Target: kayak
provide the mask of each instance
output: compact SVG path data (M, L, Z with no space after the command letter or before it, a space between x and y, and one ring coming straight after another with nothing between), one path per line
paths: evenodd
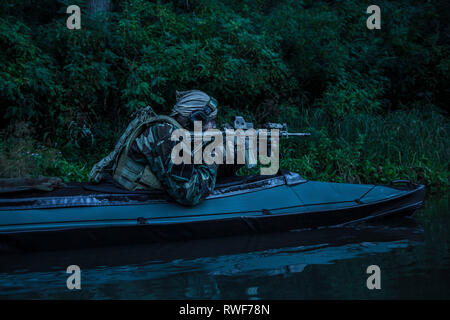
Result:
M74 183L50 192L30 191L0 194L0 252L56 250L164 242L274 232L295 231L328 227L338 227L391 215L409 215L423 205L426 187L406 180L394 181L388 185L356 184L309 181L294 172L281 170L275 176L256 176L232 177L218 182L214 192L198 205L193 207L182 206L173 201L163 191L129 191L119 188L111 183L102 184Z

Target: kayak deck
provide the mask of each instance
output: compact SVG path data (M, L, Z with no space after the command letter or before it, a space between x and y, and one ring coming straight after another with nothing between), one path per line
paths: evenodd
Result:
M252 233L274 232L287 230L337 226L396 213L410 214L422 205L425 192L424 186L412 184L387 186L306 181L295 173L284 172L277 176L240 178L219 184L214 192L198 206L186 207L176 204L160 192L131 192L105 188L95 190L95 186L85 185L82 192L69 192L50 195L27 195L0 197L0 247L7 250L14 248L29 250L75 247L85 247L182 240Z

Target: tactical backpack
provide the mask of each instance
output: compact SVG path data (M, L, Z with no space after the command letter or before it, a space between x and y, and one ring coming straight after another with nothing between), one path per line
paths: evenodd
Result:
M162 115L157 115L149 105L137 112L135 119L130 123L125 131L120 138L113 151L107 156L93 166L89 176L89 180L97 183L101 181L105 173L110 172L114 180L125 188L129 190L156 189L163 189L155 174L150 169L149 165L143 165L136 162L128 156L128 152L132 144L135 140L146 128L149 124L159 122L167 122L173 125L177 128L181 128L181 125L171 117Z

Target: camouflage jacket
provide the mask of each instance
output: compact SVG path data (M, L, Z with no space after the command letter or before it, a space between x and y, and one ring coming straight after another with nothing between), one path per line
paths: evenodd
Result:
M156 123L148 126L143 133L138 136L132 144L128 154L129 157L139 164L149 164L151 170L156 176L165 191L176 201L184 205L196 205L214 190L217 174L218 165L192 164L186 164L174 165L171 159L171 153L173 148L177 142L170 139L172 132L177 128L169 123Z

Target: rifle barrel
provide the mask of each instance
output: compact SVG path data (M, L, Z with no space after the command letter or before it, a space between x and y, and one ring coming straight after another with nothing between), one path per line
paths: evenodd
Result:
M286 133L287 136L309 136L312 134L310 133Z
M298 136L309 136L312 134L310 133L293 133L280 131L279 134L280 137L288 137L293 136L291 137ZM209 136L213 135L208 133L202 132L191 132L193 131L189 132L191 136L198 136L200 137L205 136ZM272 132L268 131L267 134L268 137L270 137ZM226 133L225 131L221 131L222 135L225 135ZM258 135L258 131L256 129L256 135Z

